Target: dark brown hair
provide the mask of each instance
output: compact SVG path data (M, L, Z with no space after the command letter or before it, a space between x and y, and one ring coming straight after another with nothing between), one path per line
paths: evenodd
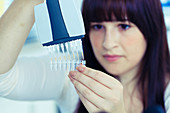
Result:
M96 59L93 52L89 39L90 23L93 22L112 21L113 16L119 21L123 21L127 20L133 23L137 26L144 36L147 43L147 49L143 58L142 63L139 70L138 78L139 78L137 86L140 90L141 95L143 100L144 110L148 107L154 105L161 105L164 109L164 91L166 86L165 82L165 78L169 78L170 72L170 57L167 40L166 29L161 5L160 0L84 0L82 12L85 25L86 32L86 36L83 40L83 46L86 62L87 60L87 66L107 73L104 69L99 63ZM82 104L79 110L82 113L83 113L83 108Z

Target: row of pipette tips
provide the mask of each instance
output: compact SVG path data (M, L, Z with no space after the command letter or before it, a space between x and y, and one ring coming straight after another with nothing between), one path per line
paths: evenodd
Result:
M76 68L79 64L83 64L84 66L86 63L84 59L83 61L84 57L82 45L82 43L81 39L77 39L79 40L76 40L64 43L57 44L50 46L46 46L46 48L48 51L51 57L50 58L50 66L52 71L62 70L71 71L76 70Z
M64 60L77 60L84 59L83 49L82 47L82 43L81 39L77 40L64 43L56 44L57 45L48 46L46 47L51 55L52 57L56 57L60 54L62 54L62 57L65 57L61 59ZM60 59L57 58L57 60L60 60ZM64 54L65 56L63 56Z

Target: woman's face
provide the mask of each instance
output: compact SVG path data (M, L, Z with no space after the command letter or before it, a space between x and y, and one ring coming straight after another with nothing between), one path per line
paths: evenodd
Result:
M91 24L90 33L89 35L91 43L95 56L99 62L104 68L106 71L114 75L123 75L128 73L135 72L134 74L136 74L138 68L142 58L143 58L146 48L147 45L143 35L135 24L131 23L127 22L129 21L122 22L116 21L112 21L114 22L92 22Z

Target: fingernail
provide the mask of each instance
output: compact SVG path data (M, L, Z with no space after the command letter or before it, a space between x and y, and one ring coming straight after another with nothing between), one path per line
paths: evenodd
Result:
M86 68L82 66L78 66L77 69L79 72L83 72L85 69Z
M82 65L82 63L78 64L81 65Z
M76 71L72 71L68 74L73 78L74 78L76 74Z

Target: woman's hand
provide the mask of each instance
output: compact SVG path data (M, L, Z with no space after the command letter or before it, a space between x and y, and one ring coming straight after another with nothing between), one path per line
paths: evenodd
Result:
M69 73L69 77L72 82L74 85L81 100L85 106L89 113L94 113L102 111L103 111L111 113L125 113L123 97L123 87L119 81L112 77L102 72L80 65L77 68L78 71L72 71Z

